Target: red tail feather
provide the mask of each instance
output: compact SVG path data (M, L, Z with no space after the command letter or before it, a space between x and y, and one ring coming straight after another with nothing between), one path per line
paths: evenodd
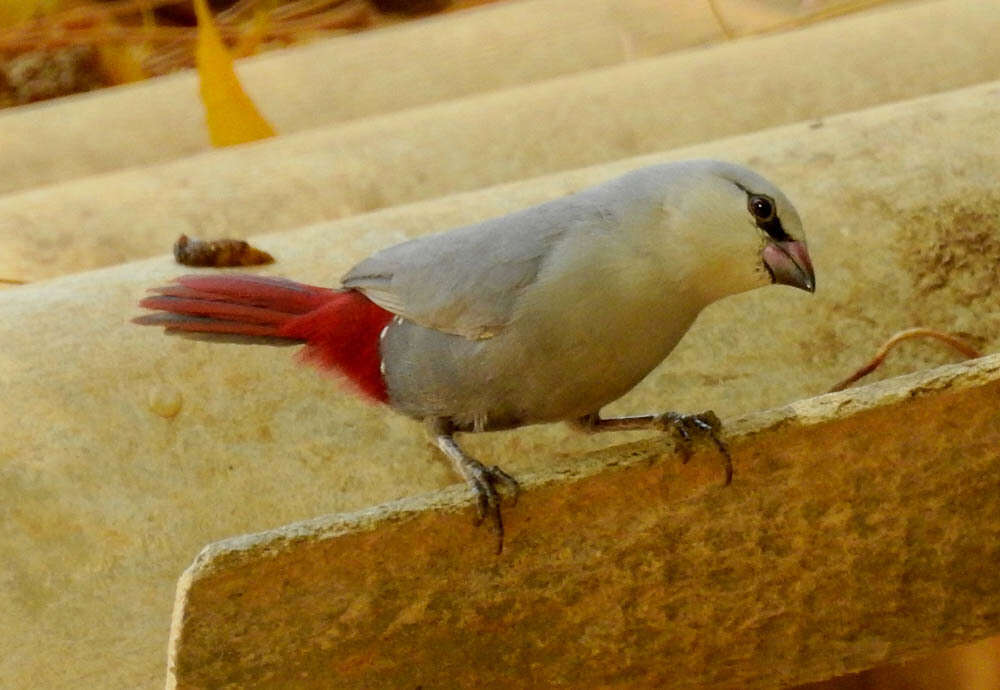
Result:
M169 286L159 290L177 290L185 288L199 294L204 298L256 306L292 314L302 314L321 306L340 291L295 282L288 279L245 274L229 275L189 275L176 278L176 286Z
M339 371L354 383L364 395L382 402L389 399L380 369L379 335L394 315L369 301L362 293L351 290L336 290L297 283L290 280L249 275L189 275L178 278L173 285L153 289L156 294L140 301L140 306L159 311L133 320L139 324L164 326L168 332L175 331L224 336L244 336L248 338L276 338L306 342L303 359L320 367Z
M240 323L281 325L290 318L288 313L236 303L211 300L194 293L187 297L182 297L171 295L162 295L144 298L139 304L143 308L166 311L175 314L183 314Z

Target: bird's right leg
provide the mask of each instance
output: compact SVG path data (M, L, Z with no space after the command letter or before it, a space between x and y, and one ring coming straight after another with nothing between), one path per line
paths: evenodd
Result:
M488 467L466 453L454 439L452 426L444 420L437 419L429 422L429 428L437 446L447 457L451 459L456 470L466 481L475 494L477 501L478 517L477 524L482 522L488 516L492 518L493 527L497 538L497 553L502 553L504 532L500 506L501 499L496 485L502 485L512 493L515 504L519 488L518 482L498 466Z
M670 431L676 434L681 442L680 446L683 462L687 462L690 457L693 435L705 435L712 441L723 457L725 474L725 486L732 482L733 470L732 459L727 447L718 437L717 433L721 427L721 422L716 414L710 410L699 414L682 414L674 412L626 417L602 418L599 413L593 413L571 421L576 428L589 432L656 429L662 431Z

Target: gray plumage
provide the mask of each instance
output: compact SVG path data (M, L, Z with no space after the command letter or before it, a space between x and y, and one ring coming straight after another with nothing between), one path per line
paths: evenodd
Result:
M389 317L355 294L259 276L182 276L139 303L158 312L135 320L189 336L236 342L304 342L320 366L337 368L354 380L365 394L426 423L436 443L475 492L480 519L491 515L501 550L504 538L498 486L516 493L518 483L497 466L488 467L463 452L453 432L501 429L527 424L568 420L590 431L651 428L674 429L687 441L693 433L709 433L724 458L727 484L732 475L731 457L715 433L719 422L713 414L687 415L669 413L609 419L600 418L600 408L629 391L668 355L704 307L722 297L776 282L813 291L814 277L798 213L777 187L746 168L718 161L698 160L647 167L566 197L499 218L392 246L357 264L341 281L345 289L358 291L394 316L378 337L378 363L372 356L374 334Z
M380 347L391 405L418 419L441 418L458 430L484 430L576 418L593 413L631 389L667 356L703 308L717 298L770 282L759 251L769 239L747 210L747 190L773 198L787 235L802 241L801 223L792 205L774 185L745 168L717 161L700 160L646 167L579 193L482 223L412 240L380 251L347 272L342 282L398 316L384 331Z

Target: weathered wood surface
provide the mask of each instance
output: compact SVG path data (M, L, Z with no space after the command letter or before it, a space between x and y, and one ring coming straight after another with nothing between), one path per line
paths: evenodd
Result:
M1000 52L994 28L1000 25L1000 4L974 0L941 0L856 15L797 31L727 43L702 50L679 53L338 126L327 127L162 164L78 180L0 197L0 277L34 280L166 253L181 233L196 237L245 237L582 166L591 165L964 86L995 78ZM82 160L67 152L66 161Z
M559 687L684 688L771 688L825 678L1000 632L1000 355L821 397L732 421L726 428L738 478L730 488L719 485L719 457L710 445L685 467L662 438L606 449L525 477L520 501L507 509L507 551L496 557L489 531L472 527L470 497L458 488L207 546L181 579L172 633L169 687L510 688Z
M720 39L724 34L706 2L697 0L577 0L519 0L349 36L342 36L238 61L237 70L248 92L280 133L288 133L610 65ZM4 150L5 164L0 171L0 193L191 155L209 148L195 72L187 71L156 79L0 113L0 150Z

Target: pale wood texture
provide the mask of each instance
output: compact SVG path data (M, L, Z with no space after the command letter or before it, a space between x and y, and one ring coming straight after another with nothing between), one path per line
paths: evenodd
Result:
M526 477L518 506L507 509L507 552L496 557L489 536L472 528L469 496L458 489L207 546L181 579L171 641L171 688L291 686L303 688L466 687L772 688L865 668L1000 631L1000 408L1000 355L813 399L732 421L726 428L740 481L720 487L717 454L709 444L686 468L663 440L648 440L578 457Z
M670 55L342 125L103 176L97 176L0 197L0 276L31 281L166 252L180 234L207 237L246 237L566 169L595 164L972 84L994 77L1000 51L994 28L1000 24L1000 4L968 0L940 0L852 16L788 33L728 43L703 50Z
M481 8L350 36L344 36L240 61L237 70L248 92L279 132L287 133L614 64L722 38L722 30L704 0L523 0L492 4ZM189 71L162 78L0 113L0 150L4 150L5 164L0 171L0 193L123 168L172 159L209 149L195 73Z

